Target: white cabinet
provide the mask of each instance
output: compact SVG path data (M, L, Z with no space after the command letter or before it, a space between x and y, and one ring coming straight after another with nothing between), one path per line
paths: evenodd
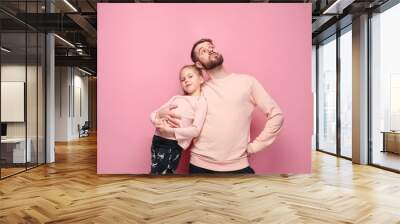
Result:
M12 152L12 163L20 163L31 162L32 160L32 155L31 150L32 146L32 142L30 138L27 138L27 140L25 143L25 138L9 138L5 139L1 139L2 148L4 146L8 148L9 150L11 146ZM25 152L25 145L27 142L27 149ZM27 161L24 160L28 159L27 160Z

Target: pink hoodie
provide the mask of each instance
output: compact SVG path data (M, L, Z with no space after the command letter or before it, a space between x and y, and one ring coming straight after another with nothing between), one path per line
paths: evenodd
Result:
M241 169L249 166L248 158L248 154L257 152L267 147L272 144L281 129L283 122L283 115L281 110L277 104L265 90L261 84L252 76L236 74L231 74L222 78L212 78L203 85L202 89L202 93L207 100L208 107L204 124L199 137L193 140L190 163L197 166L208 169L218 171L232 171ZM250 125L252 118L252 113L255 106L259 107L267 117L267 121L263 130L260 134L253 142L249 143L250 137Z

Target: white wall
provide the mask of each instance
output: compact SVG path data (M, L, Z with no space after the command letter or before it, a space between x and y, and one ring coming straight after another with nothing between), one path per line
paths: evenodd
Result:
M78 128L78 124L83 125L88 119L88 77L75 68L69 67L56 67L56 81L55 85L56 89L55 94L55 118L56 122L55 141L67 141L79 138ZM81 106L81 114L79 108L80 104Z
M69 92L68 88L70 81L69 68L65 67L56 67L55 70L55 141L68 141L68 124L69 110L68 112L69 105L68 101L69 99L68 92Z
M77 138L79 137L78 128L78 124L83 125L85 121L88 121L88 77L86 76L82 76L80 72L79 71L75 69L74 72L74 84L73 82L74 90L74 96L72 96L75 102L71 102L71 105L75 105L74 106L71 111L72 111L71 128L72 126L71 133L71 134L73 138ZM77 75L77 71L79 72Z

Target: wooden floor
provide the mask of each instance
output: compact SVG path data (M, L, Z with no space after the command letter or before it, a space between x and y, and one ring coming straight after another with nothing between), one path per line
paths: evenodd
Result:
M25 166L24 168L19 168L19 167L17 168L1 168L1 176L2 178L18 173L22 171L25 171L26 170Z
M214 224L237 223L366 223L377 224L400 223L400 175L369 166L354 165L349 161L318 152L313 153L313 174L284 177L277 175L229 177L152 177L128 175L96 175L96 142L94 136L66 144L56 144L56 163L39 167L0 181L0 223L175 223L210 223Z

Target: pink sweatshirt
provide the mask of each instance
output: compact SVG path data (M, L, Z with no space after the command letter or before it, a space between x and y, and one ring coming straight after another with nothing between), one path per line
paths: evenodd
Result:
M218 171L232 171L242 169L249 166L248 158L248 154L257 152L271 145L277 136L283 123L283 115L280 108L257 80L252 76L236 74L231 74L223 78L212 78L203 85L202 89L202 93L207 100L208 108L204 124L199 137L193 140L190 163L197 166L208 169ZM263 130L260 134L253 142L249 143L250 137L250 125L252 118L252 113L256 105L267 115L267 121Z
M156 122L156 113L161 109L170 105L177 105L177 108L172 110L177 114L182 117L179 128L174 128L175 138L164 136L158 131L155 131L155 135L168 139L177 140L178 144L184 149L188 148L193 138L197 137L200 133L201 129L203 125L207 110L207 104L206 99L202 96L182 96L178 95L171 98L170 100L155 111L151 113L150 118L153 124L157 123Z

